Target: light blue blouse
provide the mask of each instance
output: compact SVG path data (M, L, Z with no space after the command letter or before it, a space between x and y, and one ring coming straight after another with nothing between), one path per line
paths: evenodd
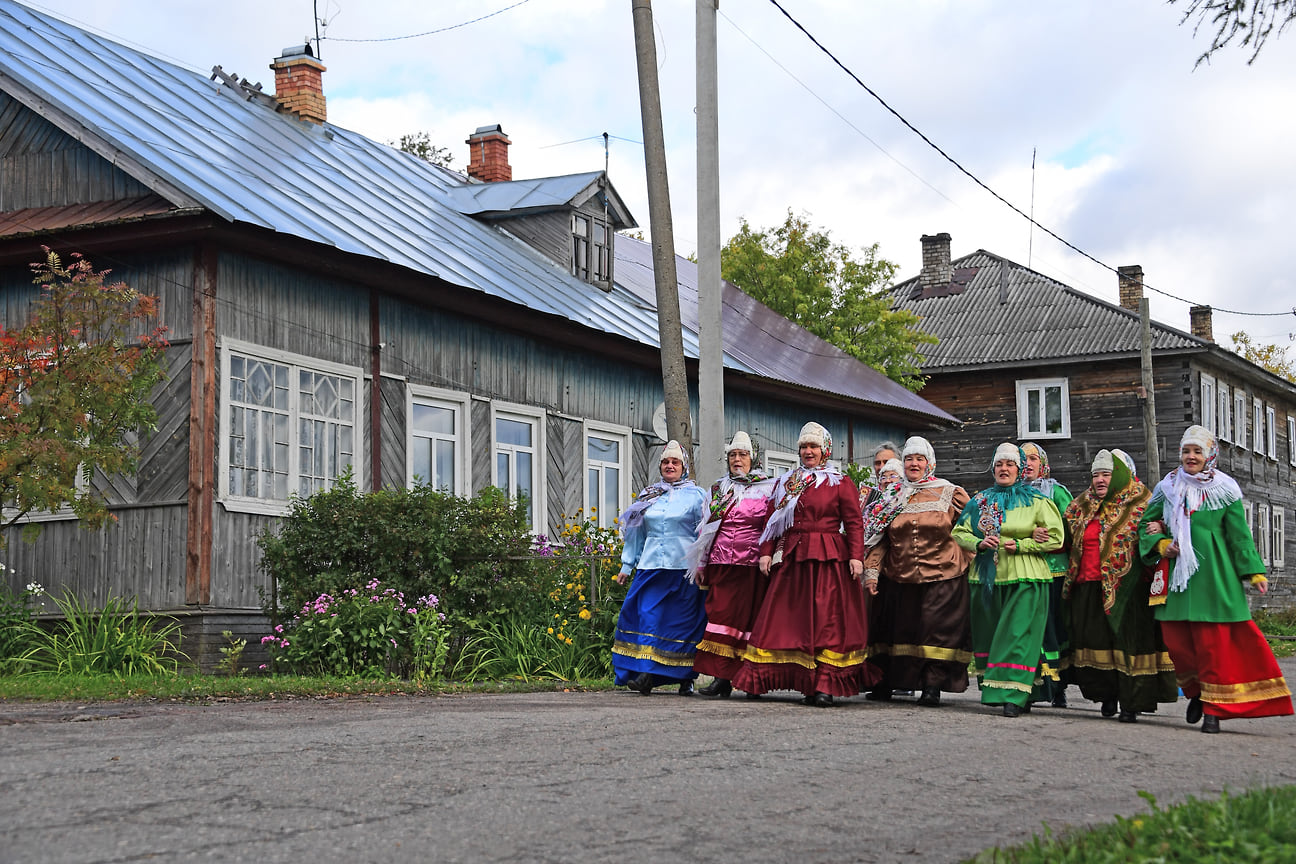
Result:
M692 485L670 490L653 501L644 512L644 531L638 532L639 542L627 543L623 549L621 573L630 573L635 570L666 569L686 569L685 555L687 548L696 538L697 528L708 508L709 493L700 486Z

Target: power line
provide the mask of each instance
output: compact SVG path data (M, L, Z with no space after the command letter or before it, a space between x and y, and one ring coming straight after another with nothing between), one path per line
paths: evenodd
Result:
M423 32L398 36L375 38L348 38L323 36L319 38L323 41L345 42L356 43L375 43L397 41L432 35L450 31L471 25L499 15L530 2L530 0L519 0L511 5L498 10L461 23Z
M825 55L891 114L932 149L964 175L1014 212L1068 248L1101 267L1119 276L1119 270L1075 245L1040 223L990 187L941 148L910 122L862 80L813 35L776 0L769 1ZM1296 308L1282 312L1248 312L1213 307L1213 311L1243 316L1264 317L1274 317L1296 315ZM1162 295L1192 305L1202 305L1186 298L1175 295L1149 285L1145 282L1142 287Z

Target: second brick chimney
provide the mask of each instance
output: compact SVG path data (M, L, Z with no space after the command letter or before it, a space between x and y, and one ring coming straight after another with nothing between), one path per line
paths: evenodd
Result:
M499 124L494 125L479 127L466 141L470 148L469 162L466 170L469 176L484 182L512 181L512 170L508 160L508 148L511 143Z
M953 279L953 273L951 261L951 236L948 232L934 235L922 235L922 267L920 275L920 284L923 289L949 285Z
M1212 308L1209 304L1190 307L1190 325L1192 335L1209 342L1214 342L1213 335Z
M1144 287L1143 282L1143 271L1140 265L1118 266L1119 303L1121 307L1136 313L1140 313L1140 301L1143 296Z
M282 56L275 59L269 67L275 72L275 94L280 106L280 110L296 114L301 119L314 123L321 123L327 120L325 98L322 86L322 74L327 68L315 58L308 43L283 49Z

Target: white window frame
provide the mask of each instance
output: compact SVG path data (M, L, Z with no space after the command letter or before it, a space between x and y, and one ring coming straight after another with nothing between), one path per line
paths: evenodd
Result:
M1244 449L1248 448L1246 395L1243 388L1238 387L1234 389L1234 410L1233 415L1234 433L1233 440L1236 444Z
M546 435L546 412L542 408L492 400L490 404L491 484L504 490L512 498L516 498L516 453L521 452L531 452L533 465L532 532L538 534L547 531L546 484L545 479L547 458ZM497 439L497 419L503 419L527 423L532 426L532 443L530 447L502 444ZM510 488L501 487L498 469L498 456L507 453L510 463Z
M1253 504L1249 501L1244 501L1243 506L1245 521L1249 532L1254 536L1253 515Z
M601 527L611 527L630 504L630 474L633 469L631 428L625 426L585 420L582 425L581 453L582 457L582 472L581 476L583 513ZM589 499L589 472L593 466L589 458L588 440L590 436L611 440L616 439L620 444L620 459L616 466L618 470L618 513L608 516L605 509L597 506L597 502L591 503ZM600 491L604 487L600 480ZM656 466L650 466L650 472ZM591 507L597 508L592 512Z
M1296 417L1289 415L1287 417L1287 426L1289 450L1289 464L1296 467Z
M1253 427L1252 446L1252 450L1258 454L1264 454L1263 403L1259 397L1253 397L1253 414L1252 423Z
M1229 385L1217 381L1217 401L1218 405L1217 416L1218 431L1217 436L1221 441L1233 441L1232 417L1231 412L1232 398Z
M1071 438L1069 403L1069 378L1050 378L1048 379L1025 379L1016 381L1016 395L1018 423L1018 437L1022 439L1042 440ZM1038 418L1041 430L1032 430L1029 426L1028 408L1030 391L1039 390L1041 411L1046 413L1044 394L1046 390L1053 387L1060 387L1060 398L1061 430L1053 434L1043 430L1044 417Z
M414 448L417 439L436 440L430 436L417 434L413 427L414 403L431 405L455 410L456 428L448 440L455 440L455 481L452 488L437 487L456 496L467 496L471 487L471 395L446 389L408 383L406 390L406 460L407 466L406 487L412 489L415 483ZM432 478L423 478L425 482Z
M778 476L799 466L799 455L795 453L785 451L767 450L764 454L764 470L772 476Z
M1213 434L1218 436L1219 430L1216 420L1216 380L1211 376L1203 372L1200 375L1200 424Z
M1271 566L1275 568L1285 568L1285 510L1281 507L1275 507L1272 514L1272 531Z
M1253 530L1253 535L1258 540L1257 547L1263 564L1267 566L1271 563L1270 553L1271 535L1270 509L1269 503L1256 503L1255 520L1258 530Z
M1277 462L1277 450L1276 417L1275 408L1271 405L1267 405L1265 409L1266 443L1266 454L1269 459Z
M233 339L220 339L220 419L218 479L217 486L218 499L228 511L273 515L287 514L291 499L299 490L300 437L299 384L301 371L337 376L353 381L354 409L352 424L352 475L357 488L364 488L366 459L362 424L365 376L363 370L359 368ZM230 362L234 353L255 360L289 367L288 406L289 446L287 487L289 498L283 499L231 495L229 482L231 413L233 409L230 392Z

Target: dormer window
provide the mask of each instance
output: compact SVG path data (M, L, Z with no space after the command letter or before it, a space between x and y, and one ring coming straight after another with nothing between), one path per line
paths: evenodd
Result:
M609 289L611 284L612 234L607 223L600 218L585 213L572 213L571 273L584 281Z

